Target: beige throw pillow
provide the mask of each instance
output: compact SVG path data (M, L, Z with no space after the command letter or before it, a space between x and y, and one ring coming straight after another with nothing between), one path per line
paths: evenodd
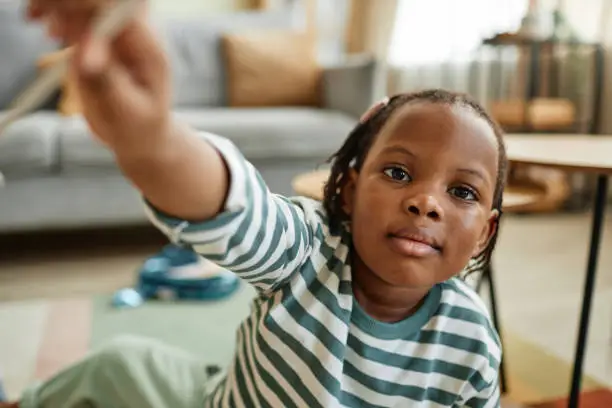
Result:
M76 80L69 73L64 79L61 88L61 94L58 106L58 112L65 116L77 115L81 113L81 105ZM69 47L43 55L38 61L38 69L43 70L53 65L64 53L72 52Z
M304 33L292 31L259 31L254 32L227 34L222 37L222 45L227 71L228 104L233 107L296 106L319 106L321 99L321 69L317 62L315 44L312 37Z

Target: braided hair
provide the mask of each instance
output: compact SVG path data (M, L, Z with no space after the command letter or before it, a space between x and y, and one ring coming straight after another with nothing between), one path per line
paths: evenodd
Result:
M348 179L350 168L359 172L376 137L393 113L406 104L414 102L422 102L467 108L486 121L491 127L496 137L498 144L498 170L492 208L498 211L494 233L485 249L469 263L465 270L465 276L475 272L483 272L489 266L492 252L496 244L500 220L502 213L502 203L507 171L507 159L502 129L490 116L480 104L467 95L438 89L433 89L414 93L406 93L395 95L368 116L362 119L358 125L354 128L338 151L332 155L328 161L331 165L331 173L325 185L323 204L329 218L330 229L337 232L349 217L343 210L343 201L341 192Z

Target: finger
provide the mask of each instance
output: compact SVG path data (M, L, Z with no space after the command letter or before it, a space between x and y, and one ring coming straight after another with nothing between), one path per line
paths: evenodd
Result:
M131 22L120 35L115 38L114 49L119 60L128 67L137 77L136 79L146 87L152 85L161 77L166 75L168 67L166 57L164 51L161 47L157 35L145 20L139 18Z
M75 48L75 57L72 67L78 77L79 92L83 100L87 100L86 108L94 112L96 116L110 118L120 110L125 109L125 96L134 93L134 84L131 80L129 72L113 57L111 45L107 39L96 39L89 37Z

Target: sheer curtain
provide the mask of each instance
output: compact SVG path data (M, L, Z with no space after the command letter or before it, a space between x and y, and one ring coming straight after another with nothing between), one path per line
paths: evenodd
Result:
M347 18L350 4L350 0L315 0L316 12L316 19L318 47L320 60L324 63L330 62L331 63L341 60L345 53L345 33L347 25Z
M483 39L501 32L513 32L519 29L523 17L528 7L528 0L400 0L395 20L395 26L390 45L388 61L389 67L389 92L409 91L429 87L443 87L471 93L478 97L483 97L486 92L486 79L476 74L477 63L474 59ZM481 59L484 54L477 54Z

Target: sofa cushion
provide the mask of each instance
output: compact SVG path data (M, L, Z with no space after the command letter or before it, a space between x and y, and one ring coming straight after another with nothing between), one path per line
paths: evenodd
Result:
M317 60L315 38L308 33L296 30L256 30L245 33L235 33L224 35L222 41L224 60L226 67L228 98L229 105L233 107L313 106L321 106L321 69Z
M24 8L27 2L11 1L0 1L0 109L6 109L10 103L37 74L37 59L43 54L58 48L57 44L48 39L45 34L44 28L40 23L27 22L24 17ZM50 98L45 105L52 104L58 95L54 93L54 98ZM52 108L52 106L44 106L44 108Z
M354 119L342 113L312 108L291 108L224 108L193 110L178 110L174 112L178 118L198 130L212 132L231 139L249 159L283 158L326 158L338 149L356 123Z
M338 149L354 125L356 121L342 113L306 108L213 108L196 110L176 110L174 116L198 130L212 132L232 140L248 159L270 159L313 158L317 160L324 160ZM93 137L85 121L80 116L69 119L65 119L59 133L59 144L62 170L77 168L81 171L88 168L96 170L103 168L116 170L114 159L110 151Z
M251 11L231 13L221 13L208 16L201 16L188 19L184 18L176 19L165 17L161 20L154 21L154 25L159 32L168 55L172 71L174 92L173 102L176 107L184 107L223 106L227 104L225 84L225 66L223 62L220 40L222 34L229 32L237 32L245 30L268 28L273 29L287 29L295 26L290 10L281 9L272 11Z
M3 131L0 137L0 171L9 176L17 174L48 173L56 168L58 163L57 150L58 140L57 135L62 118L55 112L37 112L16 121Z
M114 159L110 150L94 137L85 119L80 115L64 119L59 132L59 153L62 170L67 170L73 167L81 168L91 168L97 171L101 168L106 168L115 167Z

